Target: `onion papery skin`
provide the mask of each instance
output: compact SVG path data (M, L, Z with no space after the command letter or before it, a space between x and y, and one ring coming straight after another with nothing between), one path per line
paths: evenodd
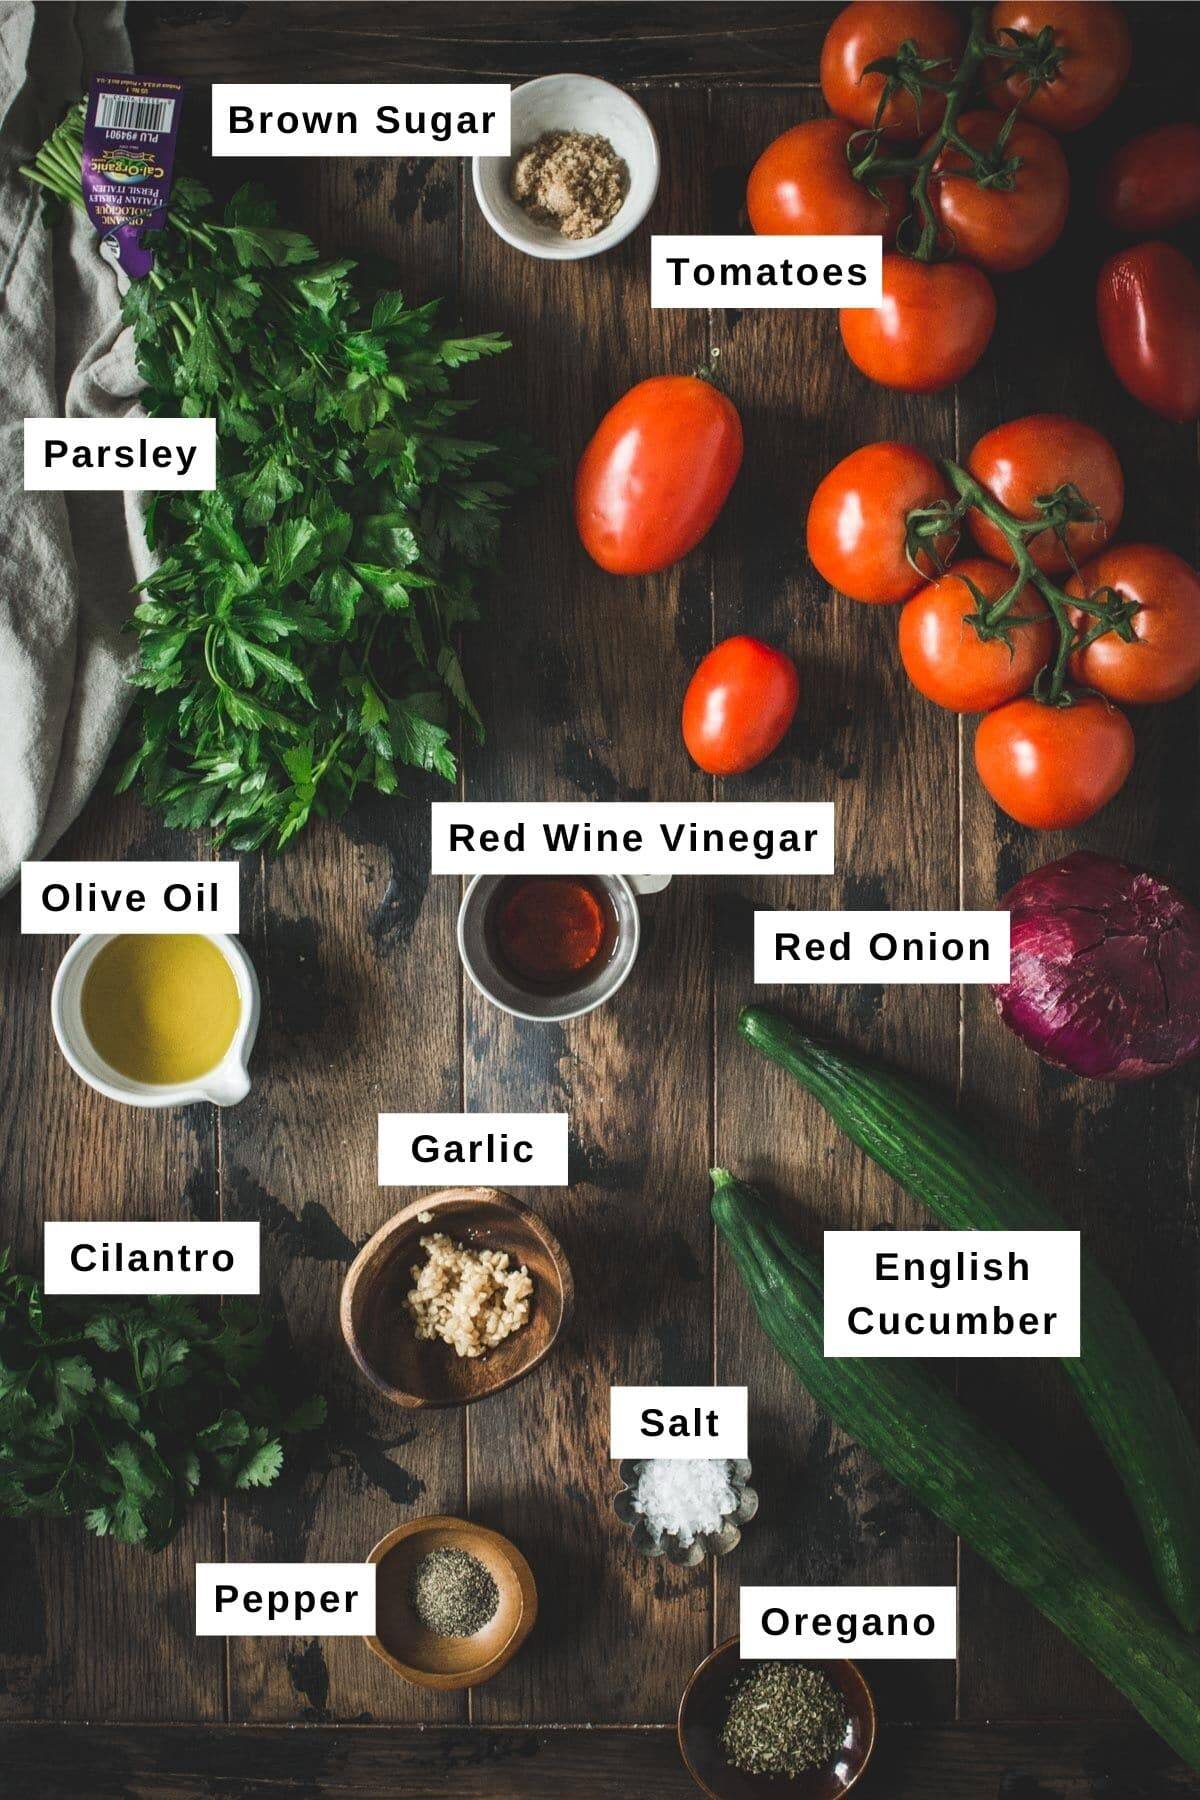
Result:
M1129 1083L1164 1074L1200 1052L1200 913L1179 890L1149 874L1095 853L1078 852L1025 875L1000 901L1012 915L1010 981L991 988L1001 1020L1045 1061L1088 1079Z

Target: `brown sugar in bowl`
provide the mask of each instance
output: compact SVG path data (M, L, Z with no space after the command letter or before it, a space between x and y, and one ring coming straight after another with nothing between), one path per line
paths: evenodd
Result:
M345 1279L339 1316L345 1341L362 1374L392 1402L409 1408L462 1406L501 1391L530 1373L547 1356L571 1317L575 1287L566 1256L554 1235L529 1208L511 1196L487 1187L440 1190L415 1201L387 1221L358 1253ZM464 1358L440 1340L419 1341L404 1299L412 1286L411 1269L424 1260L420 1238L439 1231L470 1248L508 1251L512 1267L525 1265L534 1283L528 1322L480 1358Z
M442 1691L476 1686L494 1676L515 1656L532 1628L537 1615L537 1593L533 1575L522 1553L498 1532L452 1516L437 1516L407 1522L385 1535L366 1559L377 1566L376 1634L365 1640L370 1650L402 1678L417 1685ZM415 1567L428 1554L439 1549L458 1549L477 1557L496 1582L499 1598L494 1617L472 1637L444 1637L428 1630L416 1616L409 1597Z

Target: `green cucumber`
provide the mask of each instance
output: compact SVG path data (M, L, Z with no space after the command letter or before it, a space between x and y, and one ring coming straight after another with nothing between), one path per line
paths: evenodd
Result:
M910 1081L806 1037L787 1020L763 1007L743 1010L738 1028L751 1044L780 1065L821 1103L841 1129L913 1196L955 1229L1064 1229L1064 1222L1018 1169ZM1081 1355L1061 1360L1091 1424L1116 1469L1137 1516L1162 1594L1181 1623L1188 1631L1200 1630L1200 1447L1177 1398L1128 1307L1085 1248L1081 1252Z
M912 1361L826 1358L823 1352L823 1290L819 1270L771 1216L757 1195L723 1170L715 1170L712 1213L749 1293L763 1328L815 1401L930 1510L1021 1591L1092 1661L1189 1765L1200 1770L1200 1651L1091 1540L1066 1507L1020 1455L966 1410L945 1386Z

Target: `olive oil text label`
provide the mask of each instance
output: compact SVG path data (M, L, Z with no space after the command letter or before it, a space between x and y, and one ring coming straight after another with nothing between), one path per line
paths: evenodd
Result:
M237 862L162 862L24 861L21 867L21 930L23 934L48 935L110 930L127 934L214 933L236 934L240 926L240 871Z

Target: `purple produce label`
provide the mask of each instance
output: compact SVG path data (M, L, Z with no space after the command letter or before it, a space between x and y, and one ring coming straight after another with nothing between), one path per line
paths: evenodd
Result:
M153 253L142 246L141 235L146 228L159 228L165 223L183 88L179 82L122 74L100 74L91 79L85 127L82 164L82 189L86 210L111 255L130 278L139 279L149 274L154 262Z

